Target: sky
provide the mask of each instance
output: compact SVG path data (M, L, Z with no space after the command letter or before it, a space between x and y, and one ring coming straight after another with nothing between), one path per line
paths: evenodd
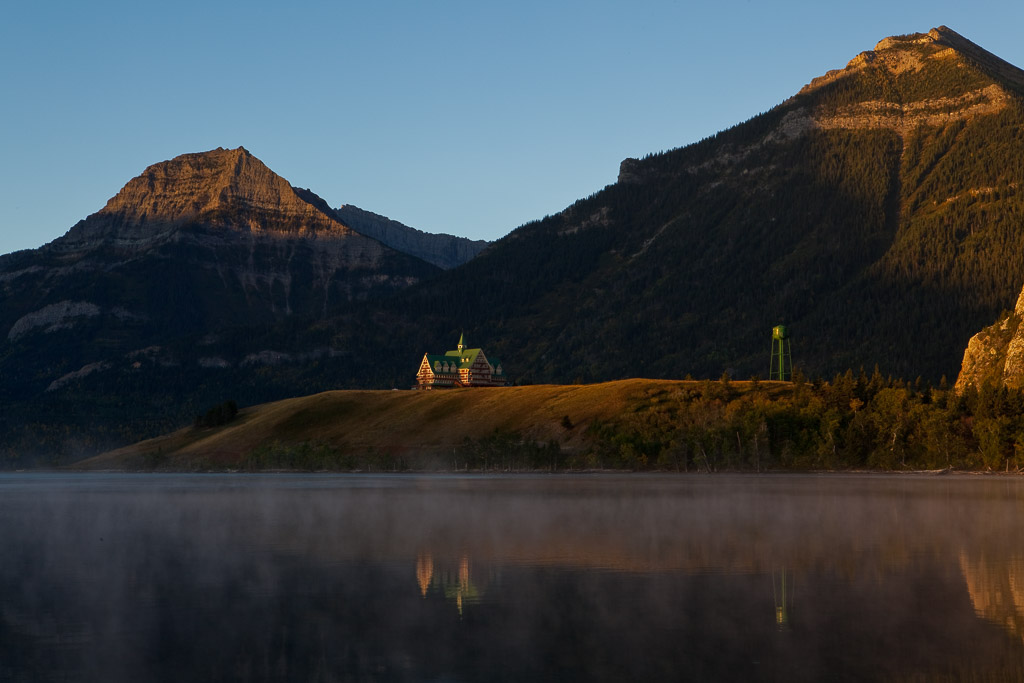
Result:
M184 153L243 146L295 186L310 188L333 206L353 204L417 228L480 239L497 239L524 223L552 214L614 182L622 159L684 146L766 111L830 69L837 69L888 35L922 32L943 24L1015 65L1024 66L1024 1L862 0L855 2L724 0L539 1L491 2L374 0L359 2L221 2L217 0L48 2L6 4L0 26L0 253L41 246L100 208L145 167Z

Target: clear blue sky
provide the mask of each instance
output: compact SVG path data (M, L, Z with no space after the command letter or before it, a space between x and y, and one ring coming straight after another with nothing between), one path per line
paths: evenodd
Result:
M1005 59L1024 67L1024 2L876 1L851 2L727 0L626 2L488 1L234 2L201 1L41 2L6 3L0 34L0 253L41 246L96 210L148 165L183 153L243 145L294 185L310 188L334 206L351 203L425 230L493 240L528 221L555 212L614 181L621 159L686 145L771 108L829 69L837 68L887 35L924 31L943 23Z

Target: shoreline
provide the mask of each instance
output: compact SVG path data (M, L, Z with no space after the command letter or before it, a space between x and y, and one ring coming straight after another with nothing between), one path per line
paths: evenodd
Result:
M470 477L509 476L577 476L582 475L609 476L708 477L741 475L754 477L788 475L829 476L896 476L930 478L961 475L981 477L1024 477L1024 471L990 471L948 468L944 469L887 470L877 469L776 469L757 471L741 469L711 471L682 471L655 469L637 470L601 468L552 470L546 469L495 470L473 469L415 469L395 470L359 469L347 470L327 469L313 470L293 468L274 468L251 470L235 468L213 469L166 469L152 470L121 468L80 468L72 465L64 467L0 470L0 475L30 474L126 474L153 475L176 474L217 475L221 474L242 475L305 475L430 476L443 476L458 475Z

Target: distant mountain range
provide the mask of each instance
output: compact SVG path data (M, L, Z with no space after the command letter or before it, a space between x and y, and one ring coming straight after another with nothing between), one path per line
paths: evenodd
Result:
M523 226L492 244L421 232L351 206L334 209L311 191L292 187L242 148L186 155L149 167L97 212L45 247L0 257L0 434L7 463L75 457L174 427L228 397L243 405L331 388L410 386L423 351L451 346L460 333L502 359L510 377L526 383L592 381L641 376L655 378L767 375L771 326L783 322L793 331L793 360L810 376L864 366L910 378L955 376L968 338L1012 306L1024 280L1024 73L942 26L927 33L888 38L767 112L693 145L622 162L617 182L554 215Z

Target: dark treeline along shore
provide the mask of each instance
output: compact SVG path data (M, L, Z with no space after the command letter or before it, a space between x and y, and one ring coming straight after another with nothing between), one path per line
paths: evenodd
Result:
M805 379L798 370L794 382L710 380L665 381L637 380L578 386L538 386L437 392L335 391L245 409L228 423L211 426L201 424L79 463L81 468L168 471L242 470L375 471L443 470L494 471L614 469L618 470L692 472L873 469L889 471L937 470L1020 471L1024 464L1024 391L987 384L958 393L943 382L938 386L889 378L877 372L845 372L828 381Z

